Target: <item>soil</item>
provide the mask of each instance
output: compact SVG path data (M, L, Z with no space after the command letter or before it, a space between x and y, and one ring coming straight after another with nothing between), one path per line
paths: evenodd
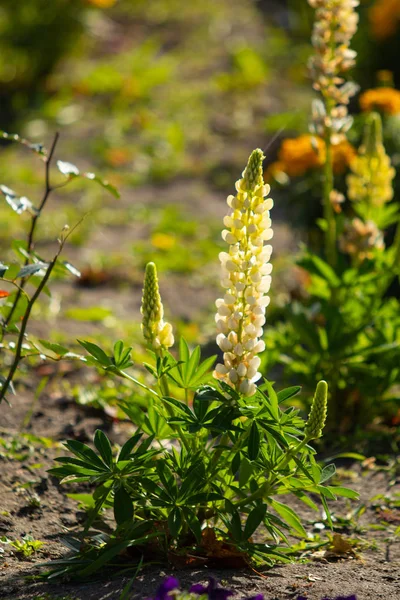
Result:
M129 425L114 420L102 411L78 406L66 397L57 399L53 393L44 393L38 408L33 411L31 425L24 431L56 440L49 448L26 437L21 447L14 447L15 457L9 449L0 447L0 496L1 500L0 535L19 540L25 533L44 542L43 547L29 559L22 559L8 544L0 544L4 551L0 560L0 598L15 600L66 598L79 600L117 600L135 570L126 577L113 578L112 572L93 581L52 583L35 580L33 576L42 571L37 565L65 555L66 549L60 541L62 535L80 528L84 515L75 502L66 496L66 492L77 491L71 486L62 486L46 472L52 466L54 457L65 452L57 441L73 436L85 442L91 440L95 428L103 428L114 442L122 442L129 434ZM154 594L157 586L164 577L172 574L189 587L193 582L206 581L209 574L237 592L237 599L263 592L266 600L292 600L302 595L311 600L357 593L357 600L400 600L400 541L398 536L388 543L388 531L373 528L384 521L393 529L400 524L400 508L378 510L370 501L376 494L392 497L400 492L400 480L393 470L379 469L372 461L366 469L346 464L346 471L342 470L343 482L361 493L360 504L367 507L355 526L344 525L340 531L344 538L356 539L354 550L346 554L325 553L323 549L306 555L292 564L279 566L259 572L248 569L192 569L178 570L166 565L145 566L135 580L128 598L145 599ZM1 437L5 443L15 439L23 416L31 407L33 393L28 389L16 397L12 407L3 406ZM342 502L330 503L336 517L345 517L357 507L357 503ZM313 524L318 516L310 514L300 506L296 506L314 533ZM80 374L70 373L61 363L58 368L64 377L76 377ZM40 499L40 506L32 506L30 499L34 492Z

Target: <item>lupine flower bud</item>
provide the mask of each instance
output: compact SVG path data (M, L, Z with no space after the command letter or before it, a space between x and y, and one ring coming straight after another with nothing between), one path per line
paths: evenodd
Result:
M305 434L309 440L321 437L323 428L325 424L327 412L328 384L323 380L318 382L314 396L312 405L305 428Z
M148 263L146 267L143 292L141 312L143 316L142 321L142 330L144 338L154 350L171 347L174 343L174 338L171 324L163 321L164 311L160 294L156 266L154 263Z
M272 268L269 262L272 247L263 243L272 237L271 221L268 213L274 202L266 198L270 188L264 184L262 168L263 154L258 148L251 155L240 180L236 182L237 196L229 196L227 202L232 212L223 221L227 228L222 232L222 236L229 246L229 250L220 254L222 269L222 285L226 290L225 296L216 301L217 311L216 319L218 335L217 344L223 352L224 362L217 365L213 376L223 380L245 396L252 396L256 390L255 382L262 376L258 371L261 362L257 354L263 351L265 346L261 338L265 321L265 310L269 300L267 293L270 286Z
M352 173L347 176L348 194L349 199L355 202L363 202L367 205L366 209L366 217L373 216L373 212L368 210L368 206L372 209L375 207L381 207L393 198L393 191L392 182L395 176L395 169L391 166L390 157L386 154L382 138L382 123L379 114L375 113L371 113L367 119L365 127L363 143L360 147L358 155L353 160L350 165Z

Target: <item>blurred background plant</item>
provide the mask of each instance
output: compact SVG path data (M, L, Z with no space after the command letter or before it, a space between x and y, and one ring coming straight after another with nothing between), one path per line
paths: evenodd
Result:
M0 126L9 131L18 131L34 143L50 140L57 129L62 133L60 150L78 164L99 171L122 192L119 201L96 188L76 179L67 194L59 190L38 223L38 254L50 247L55 233L79 214L90 213L71 239L70 258L83 275L73 286L55 282L53 298L33 311L34 329L39 334L45 320L54 340L61 343L84 332L95 339L126 334L140 356L139 312L142 271L147 261L157 261L167 306L173 306L177 326L189 342L208 344L213 335L212 314L218 279L219 222L225 211L225 197L251 148L259 145L267 156L266 170L275 200L274 289L268 323L278 322L276 332L267 335L266 369L274 365L273 378L280 378L286 347L296 347L292 326L281 321L301 303L317 322L320 309L313 309L336 279L328 283L315 268L294 265L291 256L303 239L318 256L324 234L320 227L322 175L327 150L324 135L311 136L308 130L312 94L307 67L314 10L303 0L219 0L189 3L179 0L53 0L32 0L26 5L5 0L0 9ZM395 171L400 161L400 105L398 51L399 1L365 0L357 9L360 19L351 47L359 54L351 76L363 90L348 103L354 122L344 138L331 148L336 191L330 198L344 249L350 250L360 244L386 245L354 267L354 254L342 254L349 271L346 291L349 307L339 310L343 332L352 321L356 296L372 302L375 286L368 274L387 272L386 257L393 255L396 199L400 185L397 173L391 182L395 199L384 203L385 218L374 226L359 224L361 203L346 199L348 183L370 111L377 111L382 118L384 150ZM380 287L381 314L373 327L376 344L387 349L383 355L363 358L367 372L375 372L374 385L363 375L366 390L375 389L372 416L391 424L398 408L391 402L377 403L376 398L392 398L397 389L387 377L396 353L391 346L396 338L398 284L395 279L386 290ZM1 148L0 182L17 182L19 194L25 196L41 180L29 156L3 140ZM3 263L11 260L11 239L22 239L26 223L3 201L0 205L0 252ZM331 367L324 340L313 349L314 364L326 378ZM354 364L338 385L354 391L356 372ZM304 356L300 353L292 368L304 372ZM371 343L369 327L361 347ZM322 320L316 334L325 336ZM74 397L83 397L73 385Z

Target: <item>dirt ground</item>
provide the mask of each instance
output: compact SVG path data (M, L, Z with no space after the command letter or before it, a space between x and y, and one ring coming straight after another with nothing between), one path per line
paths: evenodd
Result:
M134 581L130 597L138 600L150 597L164 576L172 574L189 586L192 582L205 581L210 574L236 591L238 598L262 592L267 600L292 600L301 594L312 600L356 593L358 600L400 600L400 537L391 539L388 530L400 526L400 508L376 507L370 499L378 494L395 499L400 492L400 479L393 470L365 469L347 463L343 483L361 492L360 504L365 504L365 511L356 523L341 524L340 518L348 516L350 510L355 510L357 503L343 502L331 503L332 511L338 518L339 531L345 539L355 540L353 550L345 554L325 554L323 550L305 553L303 560L259 572L250 570L204 570L199 569L179 571L165 565L146 566ZM54 457L64 452L60 445L54 444L49 448L28 438L16 445L10 445L17 432L21 417L28 409L32 400L32 392L26 390L17 396L11 408L2 406L2 423L0 434L4 446L0 448L0 496L1 500L0 535L19 540L26 533L44 542L43 547L29 559L22 559L6 544L0 544L5 553L0 555L0 598L11 600L23 600L63 598L85 600L117 600L132 575L115 579L112 572L89 582L74 582L52 583L36 581L31 577L39 572L37 565L64 555L67 549L60 543L60 536L78 529L85 515L65 493L76 491L73 487L62 486L46 472ZM112 419L101 411L80 407L68 399L45 393L38 407L34 411L31 425L26 432L60 441L72 435L86 443L90 440L95 429L99 427L105 430L114 442L122 442L129 433L129 425ZM296 506L309 523L308 529L315 532L312 523L319 518ZM40 500L39 506L32 506L31 497L34 492ZM383 522L388 526L384 529L373 529Z

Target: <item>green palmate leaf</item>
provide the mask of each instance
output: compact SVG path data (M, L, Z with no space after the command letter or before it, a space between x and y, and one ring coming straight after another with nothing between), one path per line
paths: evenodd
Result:
M256 507L249 513L244 530L244 537L247 541L251 537L256 530L263 521L265 517L267 509L266 505L263 504Z
M182 518L181 511L179 508L175 507L169 514L168 519L168 525L170 534L175 538L178 537L181 528L182 522Z
M106 435L102 431L98 429L95 433L94 440L94 444L101 456L104 462L111 468L113 463L112 454L112 450L110 442Z
M256 460L258 456L260 448L260 435L256 421L253 421L251 426L249 435L248 440L248 451L250 461Z
M97 345L91 342L84 340L77 340L79 344L85 348L89 354L95 358L101 365L106 367L112 365L112 361L101 348Z
M188 526L193 533L195 537L198 544L202 543L201 542L202 535L200 522L193 511L186 507L182 507L182 511L185 519Z
M115 492L114 499L114 516L117 523L119 525L133 519L133 507L132 500L128 492L122 486Z
M128 440L122 447L118 457L118 462L128 460L128 459L134 448L140 440L142 438L143 434L139 433L137 433Z
M288 388L287 388L277 393L278 402L279 404L293 397L298 394L301 390L301 386L293 386Z
M271 413L276 420L279 421L279 402L278 397L272 385L268 380L264 380L264 384L266 391L267 389L268 396L265 396L268 401L268 406L270 409Z
M336 288L340 286L341 284L340 278L338 277L332 267L322 259L318 256L313 254L308 254L297 263L311 273L319 276L326 280L331 287Z
M70 440L65 443L65 445L70 451L81 459L86 462L88 467L92 466L99 468L103 470L107 470L107 468L103 461L102 461L90 447L77 440Z
M307 537L307 533L302 525L300 520L296 513L291 508L286 505L281 503L274 499L270 499L270 504L272 507L291 528L302 537Z

